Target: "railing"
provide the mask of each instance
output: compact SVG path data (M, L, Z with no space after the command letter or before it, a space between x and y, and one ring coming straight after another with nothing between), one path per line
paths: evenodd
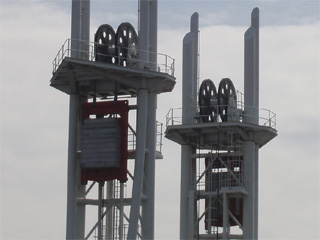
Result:
M163 130L163 123L161 123L157 121L156 124L156 151L160 152L161 154L162 150L162 148L163 142L162 144ZM134 129L129 125L128 138L128 150L135 150L136 148L136 133Z
M215 122L223 122L218 116L220 115L227 116L228 122L246 122L245 118L254 120L256 117L255 115L247 114L241 109L235 109L235 111L228 111L227 114L219 114L219 107L216 114L217 118ZM259 111L259 125L263 126L267 126L276 129L276 114L271 111L266 109L260 108ZM175 125L179 125L183 124L182 120L183 118L183 108L171 108L166 116L166 127ZM199 113L200 108L199 107L195 108L187 108L189 114L184 118L185 124L192 124L201 123L205 122L201 119L209 117L206 115L202 115ZM250 108L257 109L252 107L247 107L247 109Z
M103 44L99 44L100 48L102 45L108 49L108 54L95 53L95 48L98 44L97 43L74 39L67 39L62 46L58 52L52 63L53 65L53 72L54 74L65 57L72 57L71 54L75 54L78 58L90 61L96 61L96 56L103 57L107 58L110 64L119 65L125 67L141 69L169 74L169 75L174 76L174 68L175 60L171 57L164 54L145 51L139 50L136 51L131 48L120 47L110 46ZM157 59L157 62L147 61L143 61L139 60L139 54L148 55L150 59ZM130 56L123 56L122 53L124 52L128 52ZM74 46L75 45L80 47L77 48L70 48ZM81 50L86 49L88 50Z
M166 116L166 127L175 125L188 124L194 124L208 122L222 122L221 115L229 122L258 122L259 125L263 126L267 126L276 129L276 114L268 109L260 108L259 109L251 106L245 106L243 103L243 94L237 93L240 97L236 105L232 106L233 105L216 105L216 107L210 109L214 109L214 113L209 115L201 115L200 112L208 112L206 111L201 111L200 107L186 108L185 109L179 108L171 108ZM227 109L227 111L221 111L221 109Z

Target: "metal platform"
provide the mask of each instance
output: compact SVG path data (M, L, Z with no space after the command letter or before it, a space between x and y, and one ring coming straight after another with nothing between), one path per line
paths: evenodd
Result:
M199 123L179 125L174 125L168 126L165 133L165 137L181 145L191 145L197 148L204 149L211 149L215 146L213 144L219 142L219 150L228 150L229 142L229 133L235 133L239 135L242 141L253 141L261 147L271 140L277 136L277 131L271 127L252 124L241 122L220 122L218 123ZM225 146L225 149L222 148Z
M166 73L140 69L121 66L87 60L65 57L62 61L50 80L50 86L68 94L75 92L90 97L90 96L105 97L117 95L123 95L136 96L138 88L143 88L148 89L149 92L160 93L173 91L172 90L175 84L175 77Z

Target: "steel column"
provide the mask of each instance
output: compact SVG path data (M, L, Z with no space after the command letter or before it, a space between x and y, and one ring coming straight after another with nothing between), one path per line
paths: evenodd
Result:
M228 198L227 193L224 193L223 196L223 239L228 239L229 235L229 218L228 207L229 209L228 202Z
M85 219L85 205L77 204L76 201L78 197L85 197L85 186L82 186L80 182L80 171L77 157L78 145L79 111L80 113L79 105L80 99L77 93L77 87L70 93L69 122L69 132L68 155L68 166L67 201L67 212L66 235L67 239L84 239ZM72 3L71 36L71 57L88 59L88 55L81 56L79 52L89 52L89 44L81 45L80 42L84 41L89 42L90 26L90 0L73 0ZM75 81L75 79L70 79L70 81Z
M142 205L142 227L143 225L142 239L154 239L154 231L155 211L154 207L155 201L155 169L156 161L155 163L156 153L156 120L157 98L157 93L148 93L148 106L147 129L147 138L146 147L148 151L146 158L144 169L145 177L143 193L146 197L146 201ZM148 60L151 64L149 66L150 70L157 71L157 4L157 0L150 0L148 4L148 36L147 34L148 39L147 41L149 44L148 49L149 53ZM146 24L141 20L141 24ZM145 11L144 7L141 11Z
M111 204L109 204L105 207L107 207L106 221L106 233L105 231L106 240L112 240L113 238L113 226L114 228L113 222L114 212L113 214L114 208ZM113 193L114 185L114 181L112 180L107 182L106 187L107 191L106 196L107 199L111 199L114 198L114 191Z
M251 27L253 27L255 31L254 46L254 74L255 94L255 107L257 110L257 115L256 124L259 124L259 8L254 8L251 14ZM256 145L255 168L256 179L255 190L255 194L256 198L255 199L256 209L254 218L255 220L256 226L254 234L254 238L258 240L258 204L259 182L259 147L260 146Z
M148 99L148 91L145 89L141 89L138 91L137 102L138 107L137 112L137 136L136 140L137 142L136 149L136 153L134 173L134 179L132 191L132 202L130 212L130 220L128 232L128 239L132 239L135 240L137 235L138 226L138 222L140 214L141 198L142 191L143 187L144 171L144 166L146 151L146 131L147 121Z
M255 199L256 181L256 169L255 165L256 161L256 148L255 144L253 140L253 132L248 140L244 142L244 160L245 182L245 188L249 194L243 198L243 231L244 239L255 239L256 225L255 219L257 207ZM245 97L244 101L245 107L244 111L245 115L244 120L245 122L255 124L257 120L257 112L255 106L255 77L254 73L255 61L254 53L255 47L255 29L251 27L245 32L245 49L244 86Z
M182 112L182 123L185 124L192 123L195 111L191 108L193 100L192 96L192 92L194 65L194 34L190 32L186 34L183 40L183 79ZM189 225L191 212L189 215L189 190L191 189L192 171L192 161L191 157L193 150L191 146L187 145L181 145L181 172L180 207L180 239L188 239Z
M199 41L198 43L199 35L199 14L196 12L192 14L190 24L190 32L194 33L193 34L193 57L194 55L193 62L193 72L192 91L192 105L196 107L197 103L198 83L198 55L199 49L198 51L199 45Z
M66 239L75 239L76 217L76 172L77 150L77 139L78 117L78 108L79 98L77 94L70 94L69 111L69 125L68 148L68 165L67 188L67 210L66 233Z

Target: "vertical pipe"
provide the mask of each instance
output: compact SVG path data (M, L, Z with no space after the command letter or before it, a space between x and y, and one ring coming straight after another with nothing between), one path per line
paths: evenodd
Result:
M112 240L113 238L113 209L114 207L110 204L107 205L106 223L106 233L105 231L106 240ZM112 181L108 181L106 185L107 185L107 199L111 199L114 198L113 189L113 179Z
M253 105L257 108L259 108L259 8L254 8L251 14L251 27L253 27L255 32L254 47L254 73L255 99L254 98L255 105Z
M155 169L156 161L155 163L156 153L156 120L157 98L157 93L149 93L148 96L147 138L146 146L148 150L148 154L146 155L145 168L145 183L143 192L147 198L142 207L142 224L143 226L142 239L154 239L154 231L155 211L154 207L155 201ZM150 70L155 71L157 70L157 12L158 3L157 0L150 0L148 6L148 41L149 45L148 48L149 54ZM142 20L140 24L145 24Z
M67 239L84 239L85 219L85 205L76 204L77 197L83 197L85 194L85 186L80 185L80 170L79 165L77 162L78 138L79 117L79 105L80 99L76 89L72 89L72 93L70 94L69 121L69 134L68 157L68 172L67 195L67 212L66 235ZM81 46L80 42L89 40L90 28L89 30L90 22L90 0L73 0L72 3L71 36L71 57L76 58L81 58L80 52L89 52L89 45ZM70 81L75 81L75 79L70 79Z
M191 17L190 26L190 32L194 33L193 34L194 39L193 54L194 57L193 62L194 60L193 67L193 72L192 91L192 97L193 101L192 103L193 107L196 107L197 103L198 82L198 55L199 51L198 49L199 43L198 44L199 35L199 15L196 11Z
M185 124L189 124L194 122L195 112L196 108L195 110L193 103L193 98L192 91L193 93L194 71L194 34L190 32L185 35L185 36L183 40L183 77L182 75L183 80L182 93L183 91L182 98L182 115L182 123Z
M255 221L255 185L256 178L255 169L255 162L256 148L255 144L253 140L253 136L249 136L248 140L244 142L244 160L245 182L245 187L248 193L248 195L244 197L243 210L243 231L244 239L254 239L254 234L256 226ZM244 88L245 96L244 102L245 106L244 109L245 115L244 122L255 124L256 120L256 112L254 106L255 93L254 74L254 64L255 32L254 28L250 27L245 34L245 54L244 52L245 57L244 64L245 62L244 71Z
M139 37L139 68L141 69L148 68L149 56L148 49L149 51L149 0L139 0L140 6L140 16Z
M255 124L256 122L256 110L254 105L255 103L255 84L254 79L255 81L254 74L254 53L255 33L254 28L251 27L246 31L245 36L245 47L244 45L245 50L244 57L245 57L244 62L245 63L244 68L244 106L245 104L244 111L244 115L245 113L244 120L245 122Z
M143 186L144 168L145 157L146 149L146 131L147 121L148 99L148 91L145 89L139 89L138 92L137 103L138 107L137 112L137 143L134 173L134 179L132 191L132 200L130 212L130 222L128 232L128 239L132 239L135 240L137 235L139 215L140 215L141 197L142 190Z
M77 94L70 94L69 111L69 125L68 148L68 165L67 188L67 209L66 232L66 239L75 239L76 217L76 171L77 149L77 139L78 107L79 99Z
M89 51L90 43L89 45L90 37L90 0L81 0L81 11L80 15L81 19L80 33L80 37L79 39L81 40L80 47L80 58L83 59L89 60Z
M102 182L99 182L98 191L98 240L102 240L102 224L103 226L102 217L102 208L103 198L102 194L103 184Z
M253 27L255 31L254 53L254 74L255 94L255 107L257 110L257 115L256 124L259 124L259 8L254 8L251 14L251 27ZM258 209L259 177L259 147L260 146L256 145L255 167L256 180L255 185L255 217L254 215L256 226L254 236L255 239L258 239Z
M223 239L228 239L228 237L229 231L228 233L229 226L229 222L228 205L228 198L227 193L224 193L223 196Z
M120 214L119 219L120 217L119 222L119 240L123 240L123 225L124 209L124 184L122 181L120 184Z
M81 33L81 1L77 0L72 0L72 7L71 26L71 57L74 58L79 58L79 50L80 48L79 41Z
M243 233L244 239L255 239L254 236L255 229L256 227L254 219L255 214L254 212L255 208L254 195L254 184L255 179L254 176L255 176L254 172L255 168L254 163L255 149L255 145L253 141L245 141L244 144L244 162L245 178L244 185L245 183L245 188L248 193L248 195L244 197L243 202Z
M193 119L194 109L191 108L193 99L192 98L192 87L193 83L194 71L194 34L190 32L185 35L183 42L183 78L182 111L182 123L185 124L192 123ZM181 169L180 210L180 239L188 239L189 225L190 220L191 222L189 211L189 191L191 190L192 170L192 161L191 157L193 150L191 146L187 145L181 145Z
M158 26L158 0L150 0L149 5L149 52L150 50L149 57L149 61L155 64L151 64L150 69L151 70L156 71L157 69L157 46Z
M148 108L147 131L147 141L146 145L148 150L146 157L145 166L145 177L144 194L147 198L143 205L142 212L142 220L143 230L142 239L154 239L154 215L155 209L154 211L155 195L155 175L156 139L156 103L157 97L156 93L149 93L148 98Z
M191 165L191 161L190 157L192 153L192 147L188 145L181 145L181 180L180 185L181 183L180 192L180 239L188 239L189 225L189 191L191 186L192 172Z
M189 224L188 233L188 239L193 239L195 238L194 233L194 214L193 216L195 209L194 210L195 206L194 204L195 200L195 195L194 190L189 190L189 211L188 226Z

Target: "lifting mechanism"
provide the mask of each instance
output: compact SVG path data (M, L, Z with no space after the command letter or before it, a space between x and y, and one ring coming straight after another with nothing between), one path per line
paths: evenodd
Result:
M66 231L66 239L89 239L96 238L100 240L123 239L154 239L155 169L155 160L161 158L161 142L162 127L156 122L157 95L166 92L171 92L175 86L174 67L174 59L164 54L157 53L157 1L141 1L139 15L139 37L133 26L127 22L121 23L116 31L108 24L104 24L98 27L94 37L94 42L89 42L90 24L89 18L90 0L72 1L72 30L71 38L66 40L53 62L53 74L50 82L51 86L70 95L68 163L67 218ZM86 212L91 204L98 208L96 221L91 225L86 216ZM134 117L130 119L130 112Z
M183 39L183 76L182 109L171 109L167 116L167 126L165 137L181 145L181 177L180 210L180 239L258 239L258 150L277 135L275 127L275 114L268 110L259 110L259 63L259 9L255 8L252 12L251 18L252 24L245 35L245 59L244 94L238 92L230 78L223 78L217 88L211 79L204 79L200 85L198 93L194 91L197 87L198 75L198 43L199 25L198 14L194 13L191 17L190 30ZM194 101L198 96L198 102Z

